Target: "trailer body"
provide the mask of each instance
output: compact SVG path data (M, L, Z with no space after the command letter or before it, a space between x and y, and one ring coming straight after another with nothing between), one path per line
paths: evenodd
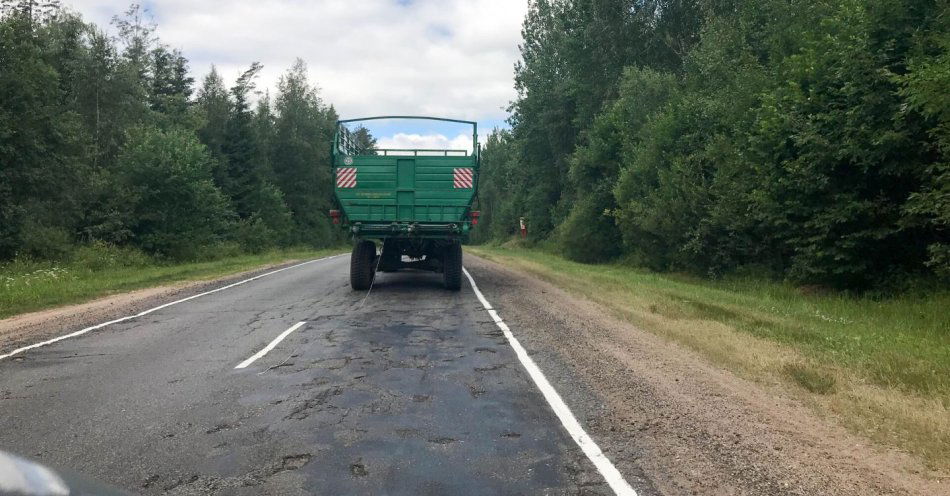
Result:
M478 213L471 208L476 197L479 165L479 148L476 123L451 119L410 116L383 116L338 121L332 149L332 159L334 188L338 210L331 211L331 216L351 233L354 241L353 258L351 264L351 283L355 289L365 289L372 281L376 271L394 271L408 268L443 272L447 288L459 289L461 274L461 244L467 240L470 230L477 223ZM378 119L421 119L460 123L472 126L472 150L430 149L392 149L366 148L356 141L347 124Z

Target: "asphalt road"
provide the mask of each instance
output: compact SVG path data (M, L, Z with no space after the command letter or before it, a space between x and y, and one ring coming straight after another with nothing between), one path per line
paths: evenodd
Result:
M370 295L349 290L348 255L312 263L155 311L148 315L0 360L0 447L137 493L156 494L612 494L593 464L571 439L468 284L457 294L442 289L440 275L405 272L380 274ZM266 354L243 369L235 369L299 321L304 323Z

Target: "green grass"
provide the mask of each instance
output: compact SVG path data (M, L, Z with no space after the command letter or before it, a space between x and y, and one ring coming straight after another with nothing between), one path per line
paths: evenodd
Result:
M791 379L806 390L816 394L829 394L834 392L836 384L836 378L832 374L819 370L812 366L791 363L786 365L784 369Z
M824 409L844 419L844 423L879 440L921 455L932 466L950 469L950 288L923 291L887 298L872 298L833 293L815 293L787 284L748 277L709 280L674 274L662 274L619 264L588 265L572 262L547 252L513 246L477 246L468 251L527 271L605 306L641 328L689 346L717 364L748 377L790 385Z
M0 318L62 305L83 302L107 295L144 288L193 280L210 279L286 261L316 258L344 251L340 249L311 250L305 249L275 250L259 254L230 256L208 261L182 263L160 262L135 251L98 246L81 248L66 262L42 262L19 259L0 266Z
M618 288L652 294L654 309L672 318L714 320L749 334L792 346L813 358L862 371L868 380L880 385L927 394L950 395L950 291L880 300L833 294L809 295L790 285L748 278L710 281L682 276L656 273L620 265L588 265L571 262L551 254L531 250L477 247L474 251L478 254L529 259L568 277L582 277L595 280L610 288Z

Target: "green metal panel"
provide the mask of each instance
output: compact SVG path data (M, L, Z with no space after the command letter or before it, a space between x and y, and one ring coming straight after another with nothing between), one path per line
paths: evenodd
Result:
M415 161L412 159L396 159L397 175L397 192L398 220L403 221L410 221L414 220L413 215L415 184Z
M336 197L346 219L349 223L360 223L364 226L390 224L394 222L444 224L464 225L467 232L468 214L475 196L478 172L478 155L477 134L473 131L474 153L462 151L402 150L396 152L371 151L358 155L346 154L340 128L335 138L333 148L334 183L341 169L356 169L354 187L335 187ZM456 170L471 170L472 187L459 187L455 180Z
M418 157L411 159L392 157L350 157L352 162L349 166L341 156L335 168L356 168L356 185L352 188L336 188L336 195L348 220L352 222L385 221L462 222L474 196L474 183L472 188L457 188L454 179L455 170L463 168L472 169L477 182L477 174L474 157Z
M408 190L413 190L415 186L414 178L415 180L415 161L412 159L397 159L397 187L399 191Z

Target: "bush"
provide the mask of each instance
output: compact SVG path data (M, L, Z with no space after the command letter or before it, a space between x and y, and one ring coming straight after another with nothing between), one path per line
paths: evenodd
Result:
M248 219L243 220L238 223L235 231L235 241L242 247L244 251L251 253L261 253L274 246L274 232L259 216L255 215Z
M77 247L70 255L69 259L70 265L96 271L110 268L123 267L143 267L152 264L153 260L145 253L135 247L122 247L98 241L90 244Z
M903 86L900 94L906 98L910 108L920 113L927 120L931 141L922 144L938 159L926 172L922 189L910 195L905 206L905 225L922 228L923 235L929 238L927 266L940 276L950 279L950 30L946 26L934 37L929 51L933 55L916 57L911 60L908 74L901 79ZM950 23L945 15L944 23Z
M35 259L46 260L64 260L73 248L72 237L64 228L38 225L28 222L20 234L20 255Z
M559 247L566 257L579 262L588 263L605 262L618 256L621 252L622 243L613 218L608 208L613 203L604 200L610 200L609 196L602 195L581 199L575 205L566 221L559 226L556 232Z
M131 228L135 242L149 253L180 260L197 258L204 247L219 243L235 217L224 196L212 181L211 158L206 148L189 132L182 130L161 130L153 128L138 128L131 132L119 158L123 166L120 182L130 193L133 224Z
M245 253L245 251L239 243L231 241L226 241L206 246L201 256L201 260L212 260L239 256Z
M256 250L279 245L286 246L292 242L291 238L294 229L294 225L291 214L284 201L283 195L277 187L269 183L265 183L253 193L253 201L258 210L249 218L244 220L244 223L259 224L266 229L259 227L253 228L259 231L260 239L252 240L245 238L246 246L254 246ZM253 231L246 231L244 235L250 235Z

